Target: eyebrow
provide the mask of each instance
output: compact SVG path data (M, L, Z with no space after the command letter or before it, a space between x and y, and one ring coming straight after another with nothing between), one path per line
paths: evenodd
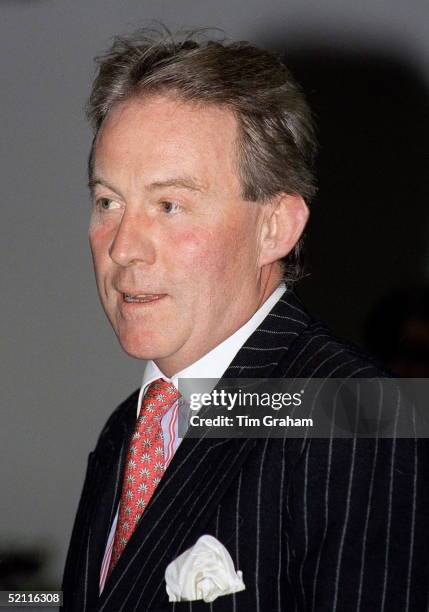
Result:
M183 176L173 177L160 181L155 181L146 187L150 191L155 191L155 190L167 187L173 187L200 192L206 191L205 187L191 176L185 175ZM97 184L98 185L102 185L115 192L121 195L119 191L111 184L101 177L94 176L88 181L88 186L92 194Z
M107 181L100 177L99 177L94 176L89 179L88 183L88 187L92 193L97 185L101 185L106 187L112 191L113 191L121 195L119 191L111 184Z

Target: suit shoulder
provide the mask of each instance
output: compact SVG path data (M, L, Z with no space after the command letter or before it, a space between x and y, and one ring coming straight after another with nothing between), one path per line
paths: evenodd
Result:
M364 378L377 377L392 377L393 375L374 357L361 348L351 342L334 335L327 325L318 320L313 320L297 338L278 367L282 370L281 376L291 377L313 377L328 378L332 377L339 378L360 377Z

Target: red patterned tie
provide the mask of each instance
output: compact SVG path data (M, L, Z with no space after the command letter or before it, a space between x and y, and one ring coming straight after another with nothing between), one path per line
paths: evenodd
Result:
M118 521L114 539L109 569L109 575L117 562L132 534L142 514L162 477L165 468L164 461L164 446L161 422L163 416L179 397L179 392L172 383L166 382L161 378L150 384L144 397L134 432L129 445L123 482Z

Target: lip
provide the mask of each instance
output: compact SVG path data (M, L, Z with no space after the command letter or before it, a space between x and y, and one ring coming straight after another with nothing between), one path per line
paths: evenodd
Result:
M130 292L121 292L121 304L122 308L139 308L153 305L160 301L168 295L166 294L160 294L140 292ZM152 299L148 299L144 301L127 302L125 299L125 294L132 295L144 295L148 297L152 295Z
M133 288L115 287L118 292L118 293L122 294L122 296L126 294L131 295L167 295L162 292L152 291L154 290L137 289Z
M151 300L143 302L126 302L124 299L124 295L121 293L120 299L118 305L118 313L124 321L133 322L139 321L152 313L156 313L159 308L161 308L165 301L167 294L152 294L157 296Z
M149 297L154 296L152 297L157 298L165 296L167 294L159 293L139 292L130 292L126 291L128 292L122 292L122 296L124 297L125 295L134 296L142 296Z

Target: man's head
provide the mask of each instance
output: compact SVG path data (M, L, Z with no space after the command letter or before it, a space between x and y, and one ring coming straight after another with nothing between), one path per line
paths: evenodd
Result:
M88 106L88 114L96 131L89 165L94 201L90 236L99 293L104 308L125 351L137 357L154 359L167 375L195 361L242 325L274 289L282 276L289 280L297 276L299 240L308 217L307 205L315 191L311 169L315 143L309 110L298 88L276 56L245 43L222 44L211 42L200 44L193 41L151 40L143 38L117 41L107 55L100 59L100 68Z

